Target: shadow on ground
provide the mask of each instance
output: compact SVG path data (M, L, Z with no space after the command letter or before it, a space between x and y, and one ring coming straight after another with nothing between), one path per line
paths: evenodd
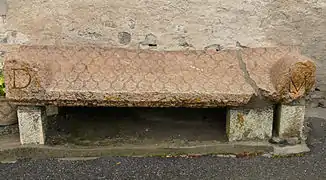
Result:
M209 142L226 142L226 109L215 109L169 108L90 108L76 107L74 108L62 108L57 116L50 119L47 141L48 145L59 145L70 144L81 146L113 146L113 147L125 145L156 145L187 146L196 145Z

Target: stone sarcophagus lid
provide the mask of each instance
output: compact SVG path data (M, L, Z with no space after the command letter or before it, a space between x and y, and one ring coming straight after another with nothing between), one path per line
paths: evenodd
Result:
M316 68L314 62L301 54L297 48L291 47L259 48L249 48L218 51L167 51L163 52L150 50L134 50L115 48L88 46L56 46L22 45L20 46L10 46L6 47L4 71L7 94L7 98L18 104L29 105L88 106L127 106L160 107L176 106L193 107L239 106L247 104L254 97L259 97L277 103L291 102L302 97L315 86L315 74Z
M277 132L280 138L292 138L303 139L302 131L304 116L304 105L290 102L297 102L314 88L316 67L313 61L299 53L299 49L292 47L258 48L248 48L218 51L171 51L135 50L116 48L89 46L54 46L24 45L20 46L5 46L5 53L4 74L8 99L19 106L17 112L19 123L21 144L45 144L45 124L48 113L45 108L49 105L60 106L113 106L128 107L132 106L145 107L223 107L228 106L226 116L226 132L229 141L260 139L268 139L272 137L273 123L277 124ZM267 103L262 106L261 102Z

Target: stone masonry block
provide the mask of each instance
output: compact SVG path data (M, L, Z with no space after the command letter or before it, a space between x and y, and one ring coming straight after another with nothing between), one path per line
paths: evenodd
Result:
M303 105L280 105L277 109L277 116L276 120L277 124L277 132L280 138L285 138L283 139L292 138L303 138L303 133L305 110L305 106Z
M44 144L45 142L45 131L46 125L45 127L46 119L46 112L45 107L29 106L19 106L17 112L19 125L20 137L21 144Z
M267 139L272 136L273 118L273 106L266 106L268 107L250 109L232 108L228 109L227 118L227 135L229 141L246 140L263 139Z

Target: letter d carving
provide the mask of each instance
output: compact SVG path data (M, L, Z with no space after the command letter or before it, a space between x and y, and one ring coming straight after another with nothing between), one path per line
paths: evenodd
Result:
M28 70L26 69L13 69L13 89L23 89L30 85L31 81L31 76Z

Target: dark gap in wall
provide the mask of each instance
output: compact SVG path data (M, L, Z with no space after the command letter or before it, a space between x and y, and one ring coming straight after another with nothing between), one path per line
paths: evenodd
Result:
M279 119L280 113L279 115L280 110L279 112L280 105L279 104L275 104L277 105L274 105L273 118L273 123L272 136L274 137L278 137L279 135L279 122L280 124Z

